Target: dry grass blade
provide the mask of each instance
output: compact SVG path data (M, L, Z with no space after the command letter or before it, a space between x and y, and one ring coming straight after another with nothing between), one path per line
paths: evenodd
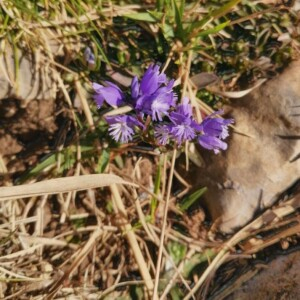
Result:
M252 87L248 89L241 91L220 91L214 88L207 88L212 91L212 92L225 97L232 98L241 98L253 91L253 90L257 88L264 83L267 79L266 78L258 80L256 84Z
M242 286L242 284L248 281L252 278L259 272L259 268L257 268L253 270L250 270L237 279L236 282L232 283L234 284L226 287L225 285L224 290L223 290L215 296L213 296L211 300L217 300L226 299L227 295L228 296L241 286Z
M122 226L122 228L125 232L128 241L132 250L140 271L141 275L150 294L152 294L153 289L154 287L153 282L146 263L138 243L136 237L130 224L127 219L127 213L124 205L122 201L121 197L115 184L113 184L112 186L111 184L111 189L118 213L120 213L125 220L124 220L126 224Z
M300 224L298 224L281 232L267 239L261 240L261 244L257 245L253 245L251 248L246 250L245 253L250 254L254 254L262 250L263 249L272 245L287 237L297 234L300 232Z
M45 181L29 184L17 186L9 187L0 187L0 201L13 199L20 198L24 198L41 195L62 193L66 192L83 190L108 186L112 184L128 184L133 186L137 186L135 184L125 181L118 176L111 174L94 174L90 175L86 175L70 177L52 179Z
M187 300L196 293L196 292L206 280L210 274L214 273L217 269L227 258L230 254L230 250L234 248L238 243L247 238L251 236L252 234L265 225L273 222L295 211L295 207L298 207L300 199L300 197L298 195L283 205L285 207L278 207L272 210L272 209L269 210L249 224L244 227L239 231L228 241L224 243L223 247L219 252L212 262L202 275L191 291L186 295L184 299ZM291 235L299 232L299 225L295 228L288 231ZM281 237L285 236L286 238L287 234L279 236ZM286 207L286 209L283 208Z
M168 184L167 192L166 201L164 209L164 214L162 228L161 232L159 249L158 254L156 269L156 272L154 290L153 299L158 299L158 287L160 275L160 271L162 259L165 237L167 222L167 217L168 213L171 190L173 179L174 170L177 151L174 148L173 153L171 167Z
M65 272L63 276L57 281L51 289L46 299L48 300L53 299L53 298L56 294L65 280L68 278L75 268L77 268L83 260L89 253L92 248L95 244L98 238L102 235L103 231L99 228L94 231L94 232L88 241L82 249L78 254L70 267L67 272Z
M88 123L91 129L94 130L95 128L95 127L91 111L90 110L86 95L86 91L83 88L79 80L77 79L75 79L75 87L79 98Z
M22 275L15 273L11 271L7 270L4 268L0 266L0 275L1 273L12 277L18 280L31 281L38 281L42 279L39 278L32 278Z
M3 159L1 153L0 156L0 173L6 174L7 172L8 174L8 171L5 163Z
M38 244L40 245L35 245L31 247L24 250L15 252L7 255L2 255L0 258L0 263L3 260L9 260L18 259L23 256L25 257L27 255L31 255L39 248L43 246L42 244Z

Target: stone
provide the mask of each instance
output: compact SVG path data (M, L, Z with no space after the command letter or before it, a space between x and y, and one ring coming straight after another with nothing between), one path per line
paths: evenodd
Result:
M286 70L275 78L270 80L243 98L231 100L231 104L224 107L227 117L233 117L235 121L235 132L231 132L231 136L228 140L228 150L216 155L212 152L205 150L200 150L204 161L203 167L194 167L190 176L192 183L195 188L206 186L208 190L203 199L208 211L216 225L223 232L230 233L239 227L243 226L253 218L254 214L272 205L281 193L296 182L300 177L300 72L300 61L295 61L288 66Z
M56 98L57 88L56 80L54 80L51 65L42 59L41 53L37 50L34 52L29 53L29 52L19 48L14 49L10 44L5 43L5 49L0 56L0 99L13 98L23 101L22 105L25 106L32 100L53 100ZM18 61L18 72L16 72L15 61Z

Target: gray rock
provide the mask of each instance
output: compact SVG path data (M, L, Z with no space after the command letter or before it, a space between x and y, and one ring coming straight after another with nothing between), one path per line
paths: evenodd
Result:
M5 49L0 56L0 99L11 98L19 99L24 101L23 105L26 106L27 103L32 100L48 100L56 98L57 89L56 80L54 80L51 65L44 60L42 60L42 55L37 49L36 52L30 53L24 51L18 48L14 51L11 45L7 43L5 45ZM16 73L16 62L17 61L18 70Z
M204 149L202 152L205 164L201 169L197 168L191 176L193 186L208 186L208 191L204 198L206 206L213 219L222 231L231 232L236 228L244 225L251 220L255 212L272 205L279 194L293 184L300 176L300 160L297 156L300 152L300 60L291 64L282 74L266 83L248 95L240 99L232 100L232 104L224 108L230 116L235 119L236 130L245 134L232 133L229 139L229 149L218 156Z

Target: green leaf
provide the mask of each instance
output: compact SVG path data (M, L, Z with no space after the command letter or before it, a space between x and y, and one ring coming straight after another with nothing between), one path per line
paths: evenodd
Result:
M113 203L111 200L109 201L107 201L106 205L106 209L109 214L110 214L114 212Z
M175 37L174 28L170 25L166 23L165 23L161 25L162 32L164 36L164 38L168 41L172 40Z
M124 162L121 156L120 155L116 155L118 156L115 156L114 160L117 165L120 169L123 169L124 167Z
M155 179L154 188L154 194L158 195L158 194L160 190L161 179L162 167L162 162L161 160L158 166L156 175ZM154 216L157 205L157 200L154 196L151 200L150 205L151 213L151 219L154 220Z
M184 36L184 31L182 21L184 5L184 0L181 1L181 4L179 8L176 1L177 0L173 0L174 7L175 9L175 13L176 29L177 37L181 39L182 40Z
M217 33L226 27L230 24L230 21L226 21L226 22L220 24L212 28L205 30L202 31L197 34L197 37L202 37L206 36L210 34L215 34Z
M19 178L16 182L16 184L19 184L24 182L28 179L37 175L41 172L46 168L56 163L56 153L54 153L52 154L46 155L42 160L42 161ZM62 161L63 163L63 158Z
M211 12L211 16L215 18L218 18L226 14L227 13L235 6L240 2L242 1L240 0L232 0L220 8Z
M209 17L206 17L198 21L193 22L188 28L187 31L188 33L192 32L192 31L197 29L198 30L203 29L201 28L205 26L204 25L213 20L212 19L209 15Z
M131 299L140 300L146 299L145 298L144 291L142 286L134 286L133 285L131 294Z
M157 0L156 3L156 7L158 11L162 11L164 6L164 2L166 1L163 0Z
M182 200L182 202L179 206L181 210L185 211L194 203L207 191L207 188L205 187L196 191L192 194L186 197Z
M206 25L210 23L214 20L229 12L234 6L238 4L241 0L232 0L220 8L213 11L210 14L199 21L194 22L188 27L187 32L190 33L195 30L201 30ZM225 27L224 25L223 29ZM214 33L216 32L211 32Z
M170 291L170 293L172 300L180 300L184 298L184 294L183 293L178 286L173 287Z
M179 262L185 258L187 248L186 245L184 245L180 243L172 241L167 244L167 248L169 253L175 264L176 265L178 265Z
M63 153L58 153L57 156L61 156L62 158L61 171L64 171L69 169L75 164L76 160L75 154L73 150L72 152L72 147L68 147L61 152Z
M96 168L97 173L103 173L107 166L109 162L110 154L106 149L104 149L101 154L98 161L97 170Z
M67 168L66 161L70 157L70 153L74 153L77 151L75 146L71 146L67 148L66 148L60 152L50 153L43 157L39 163L24 174L16 181L16 184L24 183L27 180L33 177L35 177L39 175L42 171L52 165L56 165L58 156L59 154L60 156L61 161L60 161L63 168ZM81 153L90 151L94 149L92 146L87 146L83 145L82 147L81 145ZM75 161L73 157L73 159L73 164Z
M163 15L162 13L154 12L144 12L140 13L137 13L127 14L123 16L137 21L141 21L153 23L158 22L160 18L159 19L159 15L161 18Z
M182 274L184 278L188 278L189 277L191 272L196 266L213 258L216 254L212 249L208 249L202 253L198 253L191 257L185 264L183 268Z
M158 21L159 21L163 18L164 14L161 12L150 10L148 12L152 17Z

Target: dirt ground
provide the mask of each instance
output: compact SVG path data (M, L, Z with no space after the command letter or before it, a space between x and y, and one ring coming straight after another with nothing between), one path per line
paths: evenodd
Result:
M55 100L33 100L28 102L27 106L22 106L22 101L15 99L5 99L0 101L0 152L8 173L2 175L0 170L0 186L2 180L13 183L21 175L39 162L45 155L56 150L58 146L60 138L60 131L63 127L63 125L68 119L68 111L64 106L63 101ZM280 255L267 264L258 265L259 272L251 279L247 281L239 288L226 298L212 298L215 300L227 299L228 300L246 300L250 299L275 300L292 300L300 299L300 251L295 252L284 256ZM141 171L138 175L139 182L148 188L153 180L152 176L155 162L145 157L141 160L135 162L132 157L128 157L125 162L123 173L129 177L138 162ZM184 220L188 226L189 234L196 239L200 239L199 227L206 217L202 210L197 213L188 220ZM191 182L194 175L190 172L185 179ZM52 209L46 205L44 213ZM51 221L45 215L45 224ZM76 208L78 213L80 208Z
M12 99L7 99L0 102L0 152L3 156L11 181L16 176L26 170L37 162L39 158L48 153L54 147L57 137L58 128L61 121L59 112L59 108L55 102L51 101L32 101L25 107L21 107L20 101ZM266 265L258 266L262 270L255 276L246 282L225 299L228 300L248 300L252 299L263 300L293 300L300 299L300 251L295 252L284 256L279 256ZM147 160L143 162L142 170L152 168L150 161ZM148 182L143 182L146 186ZM142 173L140 177L144 177Z
M262 270L252 279L243 284L239 289L225 299L228 300L254 300L252 299L261 300L295 300L300 299L300 252L298 251L284 256L280 256L271 261L268 265L264 266Z
M23 102L15 99L5 99L0 101L0 152L2 156L8 172L9 179L13 180L16 175L35 165L40 157L50 152L55 146L57 137L56 133L63 115L63 111L53 100L36 100L30 101L26 107L21 106Z

